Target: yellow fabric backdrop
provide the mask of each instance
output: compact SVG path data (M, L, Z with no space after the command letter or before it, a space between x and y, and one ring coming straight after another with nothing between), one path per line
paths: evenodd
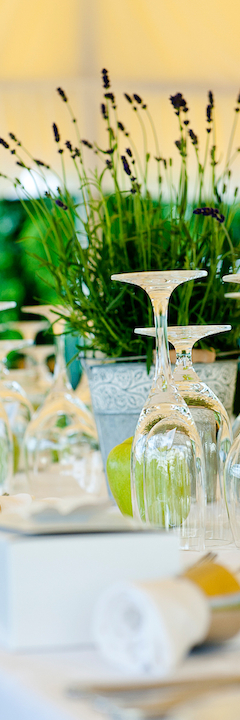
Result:
M100 71L103 66L108 68L118 98L119 115L134 135L135 141L141 146L142 141L136 119L122 96L124 90L141 94L151 109L157 126L162 155L177 157L174 141L178 138L177 120L169 103L169 94L180 91L185 94L190 106L191 125L200 138L201 152L205 139L205 111L208 89L214 90L218 125L217 142L222 151L226 146L232 120L232 112L240 83L240 44L239 40L240 4L237 0L178 0L0 0L0 136L7 138L8 131L14 132L31 151L33 155L51 163L60 170L60 162L52 136L51 123L58 122L63 139L73 139L73 128L67 117L66 108L55 92L56 86L62 85L70 97L80 124L82 137L106 143L99 107L101 100L101 86ZM0 172L15 174L14 159L1 146L0 151ZM1 180L0 193L6 193L8 185ZM154 153L153 142L149 139L149 150ZM240 130L235 139L240 147ZM236 180L239 175L236 164Z

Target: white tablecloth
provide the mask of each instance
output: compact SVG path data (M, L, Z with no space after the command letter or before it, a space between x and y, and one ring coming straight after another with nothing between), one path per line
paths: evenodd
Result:
M113 682L126 679L115 670L102 661L94 649L87 648L77 651L53 652L28 654L6 652L0 649L0 720L97 720L102 716L88 702L81 699L74 699L67 696L67 689L77 683L92 682ZM223 674L236 674L240 669L240 634L235 639L221 647L192 653L173 676L179 679L201 677ZM220 561L233 569L237 569L240 565L240 550L231 547L220 550L218 556ZM182 553L182 562L183 566L190 564L200 555L196 553Z
M86 681L111 682L125 679L102 661L94 650L84 649L80 651L68 651L59 653L11 654L0 651L0 714L1 720L99 720L102 716L86 700L69 698L66 690L77 683ZM228 643L220 649L210 649L204 652L195 652L189 656L175 675L176 679L203 677L217 675L235 675L240 669L240 635L235 640Z

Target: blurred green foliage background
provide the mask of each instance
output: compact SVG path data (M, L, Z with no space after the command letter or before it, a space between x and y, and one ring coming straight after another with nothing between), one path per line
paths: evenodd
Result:
M20 201L0 200L0 300L14 300L17 304L16 309L0 313L0 322L3 323L9 320L19 319L21 305L43 304L47 302L56 302L57 297L52 285L51 277L47 270L41 268L41 277L39 273L39 261L31 255L44 253L38 240L34 235L34 225L30 222ZM26 315L21 317L26 320Z
M55 291L52 286L53 282L52 277L46 268L40 268L38 259L33 254L45 258L45 254L40 242L35 226L29 219L20 201L0 200L0 301L14 300L17 304L16 308L0 313L0 329L5 323L20 319L24 320L29 319L33 320L34 316L21 313L21 306L25 305L42 304L59 301ZM78 335L66 335L66 361L71 364L68 369L70 379L74 388L78 385L81 374L81 363L76 357L78 350ZM39 333L37 342L49 344L53 343L52 329ZM6 330L2 329L1 338L21 336L16 330Z

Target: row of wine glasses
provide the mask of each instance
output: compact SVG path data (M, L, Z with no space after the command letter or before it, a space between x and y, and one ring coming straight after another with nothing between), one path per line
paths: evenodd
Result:
M18 332L25 340L31 340L31 344L24 348L25 364L24 369L11 370L11 376L17 380L25 390L35 410L41 404L52 382L52 374L49 369L47 363L47 359L55 355L55 346L46 344L35 344L35 340L38 334L48 330L49 328L49 322L45 320L29 320L27 321L13 321L8 324L8 328Z
M232 433L227 413L218 399L199 379L193 369L191 361L192 346L197 339L216 332L216 328L167 328L167 312L170 295L179 284L207 276L206 271L182 271L130 273L112 276L112 279L137 285L147 291L152 303L155 322L156 350L156 367L152 388L139 418L132 446L131 471L132 497L134 516L145 522L152 523L166 529L174 529L179 535L180 547L200 549L204 545L231 541L231 537L224 492L224 469L226 458L232 442ZM177 361L173 378L172 375L168 347L168 339L176 346ZM225 326L218 328L219 332L230 328Z
M35 496L49 495L50 488L50 494L63 495L75 494L77 486L94 492L94 483L88 458L90 450L97 447L97 436L95 424L90 411L72 389L67 376L63 330L66 322L64 308L47 305L22 308L23 312L40 315L47 319L43 320L12 322L7 326L26 336L20 340L0 340L0 436L2 440L0 444L1 463L0 472L0 483L2 491L11 489L11 479L14 471L27 469L29 489ZM36 360L37 372L32 376L27 367L23 377L28 378L27 394L16 380L20 371L9 373L5 366L6 358L11 351L22 351L30 358ZM49 327L51 322L55 338L56 358L53 378L47 371L44 359L52 354L53 346L33 345L34 338L38 332L45 330ZM35 385L41 391L44 401L35 412L29 399ZM0 310L15 307L16 303L0 304ZM87 466L89 479L84 471Z
M156 368L151 391L139 418L133 443L131 465L132 496L134 516L143 522L152 523L167 530L172 529L178 533L181 547L199 549L208 544L221 544L232 540L226 505L226 497L229 505L229 482L224 486L225 465L228 469L228 477L240 477L240 462L228 463L235 452L229 419L224 407L217 397L198 377L192 365L192 347L197 340L212 334L230 330L231 326L199 326L167 328L167 315L169 296L179 284L207 276L206 271L181 271L126 273L111 279L138 285L148 293L152 303L156 328L137 328L136 332L156 336ZM11 456L6 447L15 451L15 460L24 439L24 457L30 483L35 495L46 494L50 478L53 494L71 494L71 489L76 482L81 486L82 478L82 459L87 456L90 447L95 447L97 440L95 425L90 411L73 392L67 377L64 355L64 341L63 332L67 318L66 309L48 305L22 308L23 312L41 315L52 324L57 351L53 381L43 403L33 415L31 403L22 389L8 377L4 364L5 357L11 349L25 348L30 357L34 357L33 332L46 326L46 321L26 322L25 339L17 341L0 341L0 414L0 424L5 450L1 455L0 481L11 474L6 458ZM169 358L168 341L175 347L177 359L173 377ZM42 375L42 381L46 388L46 377ZM240 532L240 515L239 511L239 536Z

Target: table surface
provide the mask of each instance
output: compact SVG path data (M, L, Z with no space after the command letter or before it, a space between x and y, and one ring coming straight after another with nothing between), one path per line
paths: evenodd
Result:
M125 677L102 660L95 649L88 647L77 650L54 651L29 653L11 652L0 650L0 714L1 720L46 720L95 720L103 716L85 700L68 697L68 688L77 684L100 682L106 683L129 680L129 676ZM212 648L196 651L190 654L174 674L174 679L209 677L213 675L235 675L240 667L240 633L235 639L218 648ZM240 550L229 546L218 551L218 560L235 571L240 565ZM181 559L183 568L200 557L199 553L193 553L181 552ZM139 680L147 680L146 675Z

